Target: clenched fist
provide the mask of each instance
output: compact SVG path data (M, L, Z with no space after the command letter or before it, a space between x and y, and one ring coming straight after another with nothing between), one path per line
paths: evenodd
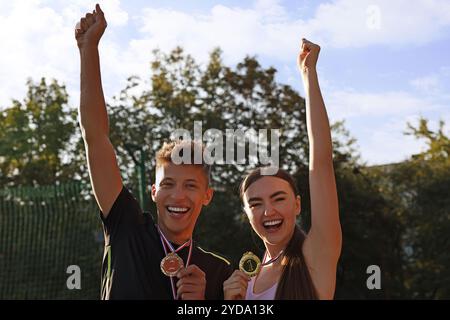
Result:
M183 300L205 300L206 282L206 276L204 272L196 265L190 265L178 272L177 277L180 280L176 283L177 289L177 299L181 298Z
M300 52L297 59L297 64L299 69L301 73L308 71L315 70L320 50L320 46L307 40L304 37L301 42L301 47Z
M248 284L249 280L250 282L250 277L243 272L239 270L235 270L231 276L225 281L223 285L224 295L224 300L245 300Z
M75 28L75 37L77 41L77 44L80 50L86 47L91 46L98 46L100 40L107 26L107 23L105 19L104 14L99 5L96 3L96 9L91 13L87 13L84 17L80 19Z

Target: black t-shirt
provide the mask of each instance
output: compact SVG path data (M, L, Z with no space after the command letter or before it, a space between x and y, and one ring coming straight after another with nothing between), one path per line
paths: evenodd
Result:
M127 188L123 187L106 219L100 214L102 219L105 238L105 247L102 266L102 278L101 299L173 299L170 278L164 275L160 268L160 263L165 255L157 229L151 215L142 211L138 203ZM201 248L194 242L190 264L195 264L205 273L207 281L205 295L205 299L223 299L223 282L232 274L232 267L227 260L213 253L207 252ZM176 252L186 264L189 247ZM175 278L174 284L179 280Z

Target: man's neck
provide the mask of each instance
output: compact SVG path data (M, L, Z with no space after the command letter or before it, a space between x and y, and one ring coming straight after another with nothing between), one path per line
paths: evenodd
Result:
M179 245L181 245L190 240L191 236L186 232L176 234L167 229L164 225L160 224L158 224L159 227L161 231L167 240L174 244Z

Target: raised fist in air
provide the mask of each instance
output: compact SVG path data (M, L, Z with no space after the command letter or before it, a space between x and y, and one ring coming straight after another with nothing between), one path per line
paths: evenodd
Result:
M302 38L300 52L298 55L297 61L298 67L301 72L305 72L309 70L315 70L320 50L320 46L307 40L304 38Z
M107 26L107 23L105 19L104 14L99 5L100 4L96 4L96 9L92 13L88 13L76 24L75 31L75 37L77 41L77 44L80 49L90 46L97 46Z

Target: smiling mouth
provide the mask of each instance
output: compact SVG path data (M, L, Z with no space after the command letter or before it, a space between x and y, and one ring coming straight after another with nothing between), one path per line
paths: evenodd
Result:
M279 229L282 225L283 224L283 220L281 219L277 219L275 220L271 220L265 221L263 222L263 226L266 230L271 231L275 231Z
M184 215L188 212L189 212L190 208L188 207L182 207L170 206L166 206L166 210L173 216L178 217L180 217Z

